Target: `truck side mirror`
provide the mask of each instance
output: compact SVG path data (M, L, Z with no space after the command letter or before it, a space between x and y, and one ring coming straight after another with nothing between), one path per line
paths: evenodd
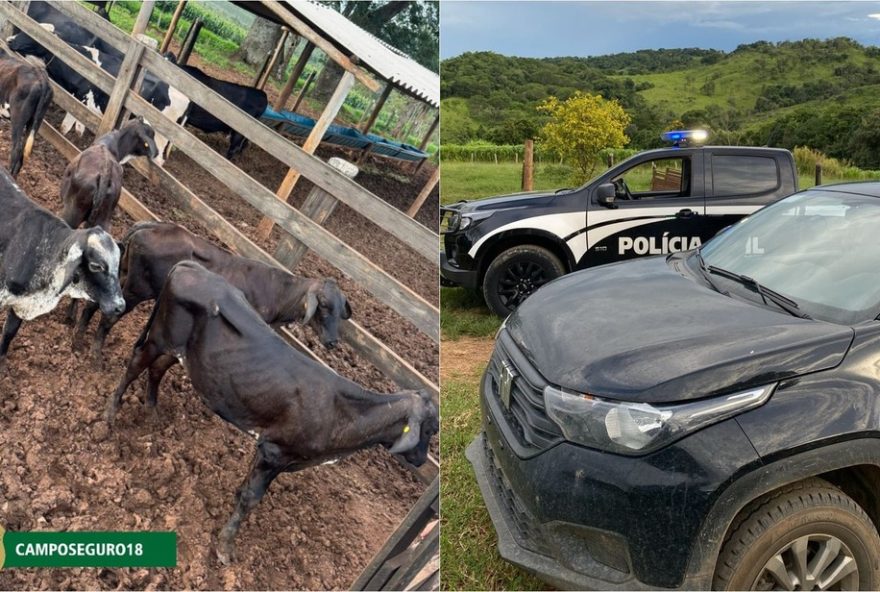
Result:
M616 209L618 206L614 203L616 198L616 190L613 183L604 183L606 184L599 185L597 189L597 202L601 205L610 209Z

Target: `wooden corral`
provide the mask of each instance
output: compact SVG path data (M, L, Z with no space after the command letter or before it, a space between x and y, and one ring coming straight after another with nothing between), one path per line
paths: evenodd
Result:
M357 591L390 590L439 590L439 479L435 479L413 507L396 531L387 541L350 588Z
M322 211L338 200L411 248L413 252L437 265L437 235L315 156L311 155L239 109L140 42L75 2L51 2L56 8L127 56L116 79L19 11L13 4L4 2L0 4L0 16L32 37L111 98L103 118L87 108L54 83L55 102L95 133L115 127L123 110L143 117L182 152L282 229L288 235L274 254L267 253L166 170L150 162L131 162L138 172L159 186L175 205L192 216L234 252L293 271L306 248L336 267L430 338L439 343L439 309L321 226ZM320 200L325 206L299 210L276 198L277 191L265 187L175 122L170 120L131 90L138 72L146 70L176 88L285 165L313 183L318 190L311 202ZM416 370L403 353L394 351L354 321L343 321L339 335L353 350L401 387L427 389L438 399L439 386ZM125 191L119 205L136 220L153 219L154 215L132 195ZM40 133L68 158L74 157L76 148L45 123ZM422 478L433 478L438 471L435 463L422 472Z

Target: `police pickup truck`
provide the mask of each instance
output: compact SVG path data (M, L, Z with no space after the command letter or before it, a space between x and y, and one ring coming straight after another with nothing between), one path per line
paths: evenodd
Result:
M642 152L618 164L580 188L516 194L472 201L462 201L443 208L444 249L441 253L442 284L482 289L487 306L499 316L506 316L540 285L571 271L646 255L658 255L696 248L722 229L762 207L799 190L793 155L785 149L749 147L696 146L685 142L694 132L674 132L663 135L677 144L673 147Z

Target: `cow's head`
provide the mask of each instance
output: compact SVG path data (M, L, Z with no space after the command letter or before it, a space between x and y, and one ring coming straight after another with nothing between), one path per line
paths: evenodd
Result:
M76 238L75 242L68 251L66 265L71 288L69 292L72 297L88 299L98 304L103 314L110 317L120 315L125 310L125 302L122 296L118 276L120 257L119 247L110 235L99 227L74 231Z
M349 319L351 315L351 308L345 296L334 279L327 279L323 280L312 280L303 302L304 312L302 324L310 324L320 337L323 345L331 349L337 345L339 338L339 325L340 319Z
M403 427L402 432L389 447L391 454L401 454L407 462L415 466L421 466L427 459L430 440L439 430L439 416L437 408L429 394L425 390L413 391L414 402L408 416L407 422Z
M143 156L154 160L159 154L155 140L155 131L142 117L138 117L123 126L118 132L119 154L123 163L132 158Z
M11 50L25 56L34 56L45 60L53 55L49 51L35 40L26 34L21 32L6 39L7 44Z

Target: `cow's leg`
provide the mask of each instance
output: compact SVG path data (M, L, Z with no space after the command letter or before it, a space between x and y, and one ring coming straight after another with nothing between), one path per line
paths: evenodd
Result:
M161 356L150 365L146 392L145 403L150 409L151 415L154 421L158 420L157 404L158 398L158 390L162 379L169 369L176 364L178 360L174 356L165 354Z
M10 173L13 178L17 176L22 167L24 158L25 136L25 120L22 106L18 103L14 103L11 110L12 116L12 133L10 155Z
M11 308L7 310L7 315L3 330L2 341L0 341L0 371L3 370L6 364L7 354L12 341L16 335L22 323L22 319L16 315Z
M122 317L126 315L139 304L144 300L125 292L127 287L123 284L123 297L126 303L126 308L121 314L114 316L110 316L102 314L102 316L95 334L92 346L92 355L95 361L100 361L102 352L106 338L113 327ZM89 305L94 307L90 311L89 320L99 305Z
M75 328L77 319L78 303L76 299L71 298L67 310L65 321L68 325ZM77 339L78 335L74 329L72 344L72 349L76 352L78 343Z
M259 502L270 484L285 466L279 448L274 444L262 440L257 446L257 450L250 467L249 473L236 493L236 501L235 508L229 520L220 532L217 553L219 561L226 566L233 560L234 550L234 539L244 518Z
M226 157L230 161L236 156L243 151L249 141L241 134L234 130L231 131L229 136L230 144L226 156Z
M99 307L99 305L91 301L86 301L78 319L74 331L73 344L74 342L74 349L78 349L78 347L84 340L86 330L92 318Z
M112 426L123 394L131 383L158 358L161 354L156 344L148 340L141 345L135 347L125 373L117 388L109 399L105 415L106 421Z

